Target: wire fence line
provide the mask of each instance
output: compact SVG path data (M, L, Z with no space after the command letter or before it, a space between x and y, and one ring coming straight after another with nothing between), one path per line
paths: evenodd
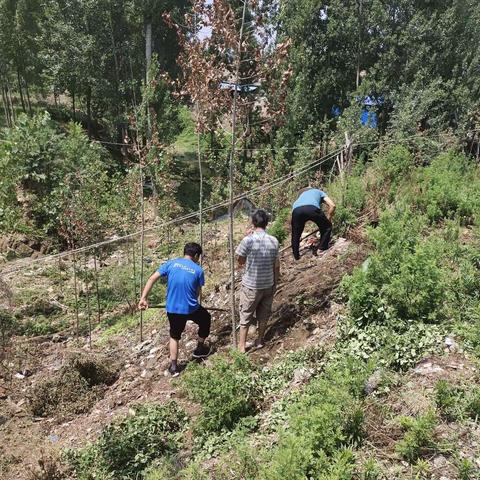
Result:
M85 334L88 344L92 343L92 331L98 324L107 325L126 312L135 320L135 307L141 286L139 277L140 263L149 265L171 254L192 232L182 230L181 223L197 219L201 213L197 210L144 229L145 233L163 230L160 237L147 247L149 251L144 258L139 249L139 243L135 240L140 237L142 230L72 250L34 259L19 260L12 268L0 271L0 280L18 272L23 272L18 277L10 280L22 298L24 286L33 275L50 276L52 272L59 272L60 281L54 292L48 293L46 284L35 285L35 297L56 301L58 292L64 295L64 310L61 316L68 326L66 331L81 337ZM339 158L346 153L345 146L285 174L234 196L233 202L272 191L312 171L329 161L333 163L332 171L340 167ZM225 260L231 252L221 224L214 222L207 225L209 248L213 253L212 260L205 258L204 264L207 272L216 274L227 270ZM203 213L211 213L220 209L225 209L231 205L230 200L225 200L202 209ZM43 269L49 261L60 260L71 256L74 263L59 265L51 271ZM380 144L376 142L349 143L349 150L365 145ZM112 253L107 250L102 251L102 247L115 244L119 246ZM143 322L139 322L140 339L143 334ZM236 241L242 234L236 224ZM408 138L419 138L431 140L422 135L416 135ZM172 234L179 234L179 238L171 241ZM268 204L274 193L264 198ZM277 192L285 199L286 190ZM47 321L55 322L55 317L47 317ZM188 228L195 228L196 224L189 224ZM97 314L92 313L96 303ZM116 276L122 276L120 283ZM394 141L382 142L388 144Z
M130 234L105 240L86 246L62 252L33 259L29 259L25 262L19 261L19 265L11 269L4 270L0 270L0 275L5 276L15 273L31 265L49 261L61 259L100 248L105 246L128 241L137 238L142 234L142 229ZM293 179L317 167L330 160L340 153L341 149L339 149L298 169L274 180L263 184L250 190L234 196L233 201L237 202L241 200L268 190ZM168 227L185 221L195 219L200 215L200 211L198 210L144 229L144 233L150 233L162 228ZM221 208L225 208L229 206L230 200L225 200L216 204L204 208L202 213L212 213Z
M142 229L122 236L115 236L109 239L103 240L86 246L36 258L16 261L17 266L5 269L0 269L0 275L7 276L17 272L31 265L68 257L93 250L110 245L121 243L136 239L142 235ZM247 191L233 196L233 203L249 197L264 192L281 184L289 181L313 169L318 167L337 156L344 150L344 145L320 158L313 161L291 172L269 182L264 183ZM151 233L163 228L169 227L185 221L192 220L199 218L201 211L197 210L144 229L143 233ZM381 145L387 145L396 143L400 140L391 138L364 142L352 142L352 148L356 148L364 146ZM202 209L203 214L211 213L223 208L228 208L231 200L227 199L213 205L207 206ZM416 134L403 138L402 141L409 141L415 139L430 141L435 141L434 139L422 134ZM298 150L315 150L320 147L307 146L294 149ZM465 132L465 135L478 133L480 130L476 129ZM128 146L126 143L121 145Z

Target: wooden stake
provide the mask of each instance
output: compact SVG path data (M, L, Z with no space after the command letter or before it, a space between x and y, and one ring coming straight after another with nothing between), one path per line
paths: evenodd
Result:
M95 249L94 253L94 257L95 281L96 290L97 308L97 324L99 324L101 319L101 308L100 304L99 285L98 273L97 264L97 250Z
M231 152L230 151L229 174L229 248L230 272L230 304L232 332L232 343L235 348L237 346L236 325L235 284L234 230L234 210L233 206L234 198L234 172L235 152L237 136L236 135L237 113L238 87L239 82L243 35L245 20L247 0L244 0L243 4L242 19L240 30L236 63L235 88L233 96L232 119Z
M79 318L78 297L78 289L77 282L76 261L76 255L74 250L73 253L73 266L74 282L75 304L76 326L76 332L77 338L79 335Z
M87 266L87 255L86 253L84 258L85 278L85 287L87 303L87 308L88 328L89 348L91 348L92 344L92 340L91 335L92 331L91 314L90 297L89 274Z

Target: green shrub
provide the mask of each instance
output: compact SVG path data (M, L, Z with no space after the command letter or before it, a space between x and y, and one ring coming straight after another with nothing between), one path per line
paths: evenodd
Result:
M432 161L431 165L416 171L416 175L412 179L413 188L408 195L413 203L424 212L432 223L447 219L457 218L464 224L472 223L475 215L480 209L480 180L478 167L463 155L451 151L440 155Z
M464 406L462 401L464 396L464 392L461 388L454 387L445 380L439 380L435 387L435 403L443 418L449 421L454 421L460 419L463 415Z
M268 229L268 233L273 236L276 237L281 245L288 235L287 224L286 226L290 213L290 208L282 208L278 213L272 225Z
M111 424L104 429L96 442L80 450L70 450L66 451L66 457L79 479L86 480L102 478L123 479L135 479L143 477L147 468L156 460L174 454L180 449L183 433L187 425L188 418L184 411L174 402L161 405L143 405L136 408L134 414ZM169 467L168 462L160 466L157 471L158 475L168 472ZM157 476L154 469L147 474L154 478L163 478Z
M343 180L337 179L327 187L328 194L336 203L336 210L333 223L334 233L338 235L344 235L348 228L357 224L366 203L367 197L367 193L365 187L363 178L352 174L345 177Z
M0 339L2 347L6 343L8 338L15 333L18 329L18 324L14 316L6 309L0 307Z
M363 436L363 414L359 397L369 371L361 363L351 358L332 363L322 376L313 380L302 393L298 395L287 409L287 428L281 431L278 446L273 450L270 461L262 468L260 479L270 480L281 478L295 479L316 478L331 479L335 478L350 479L353 473L353 456L346 448L350 445L359 443Z
M378 480L381 476L382 472L380 467L376 460L372 458L369 458L363 463L360 474L360 480Z
M435 450L436 446L434 439L434 431L437 424L437 418L432 409L425 414L416 418L410 417L401 417L399 420L402 427L406 432L403 439L398 442L395 447L398 454L411 463L422 457L422 456Z
M35 384L29 395L30 407L33 414L37 416L60 416L84 413L88 411L98 399L102 397L105 387L114 383L117 378L117 372L115 368L106 362L105 358L80 355L77 355L68 360L66 364L54 375Z
M403 180L405 176L411 172L414 166L414 160L410 152L405 146L400 145L396 145L389 148L385 153L377 155L374 160L374 164L377 168L383 177L390 180L394 180L398 182Z
M459 421L466 418L470 418L476 421L480 418L480 388L476 386L468 387L453 386L444 380L439 380L435 387L435 403L443 418L448 421Z
M231 350L226 356L219 355L214 356L206 365L190 364L181 378L181 386L183 390L190 399L199 403L202 407L202 412L198 419L196 427L199 432L219 432L223 430L231 430L241 418L256 414L258 399L256 394L257 390L256 380L253 376L255 368L246 355Z

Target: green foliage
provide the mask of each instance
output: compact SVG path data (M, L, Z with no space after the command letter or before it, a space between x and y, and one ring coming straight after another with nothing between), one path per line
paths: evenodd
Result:
M434 451L436 447L434 436L434 431L438 420L433 410L431 410L426 413L417 417L401 417L399 420L401 426L406 432L403 439L398 442L395 447L398 454L411 463L422 457L426 453Z
M355 226L358 222L366 203L367 197L367 193L365 187L365 182L363 177L352 174L337 179L331 184L326 187L328 194L336 203L336 210L333 224L335 233L339 235L344 235L349 227Z
M34 416L56 416L61 417L88 412L95 402L102 397L105 386L110 385L117 379L117 371L103 358L80 356L74 356L55 374L36 383L29 394L30 407Z
M290 213L290 208L282 208L277 214L275 220L272 225L268 229L268 234L275 236L281 245L284 241L287 238L288 234L287 226L286 225L288 221Z
M359 398L368 371L352 359L343 359L342 361L332 364L323 376L312 381L302 394L298 396L288 409L288 428L281 432L278 445L272 453L270 461L263 468L260 478L267 479L288 478L293 480L306 478L351 479L353 474L353 454L345 447L360 442L363 435L362 429L363 417Z
M80 450L70 450L66 451L66 457L79 479L86 480L100 478L131 479L142 478L146 469L157 459L176 453L180 447L183 434L188 418L184 411L173 401L164 405L143 405L136 407L133 415L111 424L104 429L96 442ZM156 479L163 479L165 474L169 471L168 463L163 463L163 467L158 466L156 474L154 469L147 473L147 478Z
M442 154L435 158L430 165L422 169L417 169L416 173L412 178L412 186L410 196L412 203L425 213L430 222L437 222L444 219L457 219L463 224L471 224L475 216L480 210L480 179L478 167L463 155L452 151Z
M15 318L8 310L4 308L0 308L0 335L1 345L4 346L10 336L16 332L18 328L18 323Z
M0 175L3 179L0 191L0 210L3 214L0 221L0 232L30 231L43 235L52 235L59 241L77 245L102 236L112 223L107 211L112 187L108 174L108 164L105 152L98 144L90 143L78 124L70 124L66 133L59 132L46 112L30 118L24 115L20 117L14 127L5 130L0 147Z
M256 393L257 389L255 379L252 375L255 369L248 357L235 351L231 351L225 356L217 355L210 360L207 365L189 364L181 379L181 387L190 399L199 403L202 407L202 412L197 421L196 429L200 432L219 432L232 429L240 419L255 414L258 400Z
M352 341L345 347L366 359L375 352L382 352L382 361L391 366L402 369L410 366L436 344L441 329L429 325L441 323L446 317L445 300L449 298L450 277L439 259L445 245L434 238L422 239L423 219L414 215L408 210L398 210L391 212L387 212L381 217L380 226L369 233L376 249L364 265L343 281L343 289L348 298L348 316L340 326L343 337Z
M459 461L457 466L458 470L458 476L459 480L473 480L477 478L480 473L479 469L475 467L474 463L468 458L464 458Z
M459 421L469 417L477 422L480 418L480 388L476 386L470 387L454 386L443 380L439 380L435 387L435 403L443 418L448 421Z
M388 150L377 155L374 160L374 164L383 178L397 182L404 180L405 176L411 174L414 166L414 161L412 155L406 147L401 145L396 145L389 148Z
M376 460L372 458L368 458L363 464L361 470L360 476L360 480L380 480L382 472L380 467Z

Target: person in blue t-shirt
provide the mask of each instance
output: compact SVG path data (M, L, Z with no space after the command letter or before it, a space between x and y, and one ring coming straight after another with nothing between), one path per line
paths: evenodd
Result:
M299 247L301 238L306 222L311 221L317 224L321 235L320 239L318 243L318 248L323 251L328 249L331 237L332 227L332 219L336 207L334 202L321 190L309 186L301 191L299 196L293 205L291 224L292 246L293 255L296 260L300 259ZM323 202L326 206L326 212L324 213L320 206Z
M160 266L158 270L150 276L143 291L138 307L142 309L148 309L147 299L150 291L157 280L164 277L167 281L166 309L170 327L170 365L168 371L172 376L176 376L180 373L177 365L179 341L189 319L198 325L198 344L193 353L193 358L202 358L210 355L210 347L205 344L205 339L209 336L211 323L211 314L199 304L198 299L201 293L201 289L205 282L203 268L198 264L203 251L198 243L187 243L184 248L184 257L170 260Z

